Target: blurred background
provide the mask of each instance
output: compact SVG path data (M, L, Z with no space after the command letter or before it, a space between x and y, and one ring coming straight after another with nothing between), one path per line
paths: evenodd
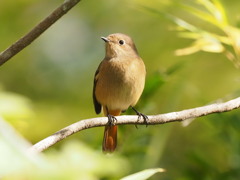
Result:
M96 117L92 101L93 76L100 62L104 57L104 43L99 37L118 32L130 35L134 40L140 54L147 68L147 76L145 90L136 108L145 114L151 115L176 111L228 100L239 96L239 39L240 14L239 10L240 2L236 0L227 1L189 0L167 0L163 2L156 0L147 2L142 0L127 1L107 0L96 1L86 0L81 2L37 39L28 47L0 67L0 116L22 135L25 139L33 144L61 129L79 120ZM102 155L101 148L103 128L92 128L75 134L50 148L44 153L49 161L69 163L69 167L83 166L83 162L96 162L96 170L82 171L89 176L85 179L116 179L149 168L161 167L168 171L155 175L150 179L169 179L186 180L190 179L213 180L218 179L231 180L240 178L240 120L239 109L231 112L211 115L193 120L190 124L174 123L146 127L142 126L125 125L119 128L118 150L110 158ZM1 0L0 5L0 51L2 51L25 34L63 2L58 0L53 1L23 0L13 1ZM64 175L60 177L79 177L61 165ZM85 161L83 157L76 162L69 161L69 154L78 159L79 154L84 154ZM13 171L3 171L5 175L14 174ZM0 144L12 147L8 141ZM8 157L17 156L14 150ZM132 110L125 113L132 114Z

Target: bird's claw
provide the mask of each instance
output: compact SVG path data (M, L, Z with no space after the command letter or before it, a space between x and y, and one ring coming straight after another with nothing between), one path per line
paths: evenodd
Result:
M115 125L115 121L116 123L117 121L116 117L110 114L107 115L108 119L108 124L111 126Z
M148 125L148 123L149 119L147 115L146 117L146 115L139 112L133 107L131 108L135 111L138 116L138 120L136 121L140 121L141 116L142 117L144 121L144 122L146 125L147 127ZM135 127L137 128L136 124Z
M146 115L139 112L137 113L138 117L138 120L136 121L139 121L141 117L143 118L144 122L146 125L147 127L148 125L148 123L149 119L147 115L146 117Z

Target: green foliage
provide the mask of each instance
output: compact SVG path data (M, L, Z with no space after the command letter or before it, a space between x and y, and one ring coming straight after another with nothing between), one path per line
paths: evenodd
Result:
M181 9L186 12L191 16L194 16L198 19L197 22L201 21L205 23L214 28L214 31L210 30L208 26L202 27L190 20L186 20L173 14L171 14L148 7L144 7L148 10L154 13L160 14L165 14L166 17L170 19L177 24L176 30L179 31L179 36L183 38L190 39L194 41L191 46L184 48L176 50L175 54L179 56L184 55L189 55L201 51L216 53L221 53L225 55L229 60L233 62L238 69L240 66L240 51L239 47L240 33L240 29L229 22L230 17L228 17L225 9L222 3L218 0L197 0L190 3L186 1L173 2L169 5L168 3L167 6L171 5L177 8ZM217 27L218 31L215 31Z
M75 142L69 142L59 151L50 150L46 155L31 153L28 149L31 145L23 138L2 118L0 120L0 156L1 160L0 165L0 175L4 180L25 179L84 179L88 180L103 179L119 179L124 173L128 172L129 166L128 162L123 157L116 155L111 155L107 156L103 154L93 150L86 145L82 143L74 141ZM121 179L123 180L146 179L159 172L163 172L164 170L160 168L156 169L149 169Z
M40 179L85 179L87 180L103 178L120 179L118 178L128 171L128 167L129 165L124 158L116 155L108 157L101 153L95 151L88 147L84 144L79 142L69 142L59 151L52 150L45 154L37 154L31 153L27 150L30 146L15 130L2 119L0 119L1 128L0 129L0 156L1 160L0 165L0 174L3 179Z
M0 115L7 119L14 121L20 120L25 121L29 119L33 116L33 112L31 108L31 104L29 99L25 97L18 94L7 92L2 90L1 92L0 90Z
M225 54L228 59L233 62L238 69L240 66L240 52L238 43L240 39L240 30L236 27L232 26L228 20L229 18L226 13L225 7L221 4L219 0L215 0L211 1L207 0L197 0L195 6L191 5L180 4L179 7L186 11L191 15L195 16L200 19L200 20L218 28L220 30L218 33L209 31L210 30L205 30L200 27L193 25L193 22L188 22L183 20L183 19L172 16L170 16L171 18L178 26L179 33L180 37L193 39L194 41L192 45L186 48L177 50L175 55L186 55L194 53L200 51L202 51Z

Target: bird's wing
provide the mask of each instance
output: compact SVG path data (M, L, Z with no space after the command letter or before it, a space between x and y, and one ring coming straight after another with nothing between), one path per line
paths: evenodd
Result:
M97 101L95 93L96 87L98 80L99 69L101 65L101 63L95 73L94 79L93 94L93 101L96 114L99 114L101 112L101 108L102 108L101 104Z

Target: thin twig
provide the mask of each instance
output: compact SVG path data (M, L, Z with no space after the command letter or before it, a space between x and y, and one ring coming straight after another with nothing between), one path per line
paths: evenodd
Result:
M224 103L217 103L209 105L181 111L168 113L165 114L153 115L148 116L149 120L148 123L149 125L162 124L171 122L182 121L187 120L185 119L195 118L208 115L214 113L218 113L230 111L236 109L240 107L240 97L235 99L228 101ZM86 129L95 127L104 126L108 123L108 119L105 117L101 117L97 118L94 118L82 120L70 125L50 136L37 143L31 147L30 151L36 152L40 152L48 148L56 143L73 134L79 131ZM117 116L117 121L115 124L119 125L122 124L137 124L141 125L146 123L142 119L138 121L138 116Z
M0 66L3 64L23 49L30 44L37 38L46 30L59 19L65 14L81 0L65 0L63 4L61 5L56 9L47 17L37 25L28 33L13 44L4 51L0 53Z

